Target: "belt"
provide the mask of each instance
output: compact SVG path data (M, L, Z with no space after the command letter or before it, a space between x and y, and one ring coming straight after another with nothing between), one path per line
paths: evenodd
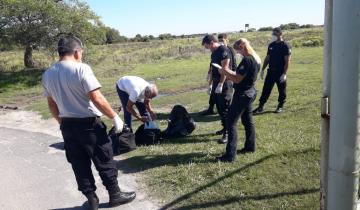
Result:
M93 117L81 118L69 118L67 117L61 118L61 122L80 123L91 123L96 122L94 121L101 118L98 115L97 117Z

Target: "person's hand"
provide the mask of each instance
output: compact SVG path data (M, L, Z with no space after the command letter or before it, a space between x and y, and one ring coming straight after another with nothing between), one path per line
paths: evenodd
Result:
M114 118L112 119L114 127L115 127L115 133L121 133L123 131L124 125L124 124L120 117L116 114Z
M280 83L284 83L286 81L287 77L285 73L281 75L280 79Z
M206 76L206 81L209 82L210 80L211 74L209 72Z
M153 121L157 119L157 117L156 113L152 112L150 112L151 121L152 119Z
M219 94L222 93L223 85L223 83L219 83L215 91L215 93Z
M223 69L222 68L218 68L218 73L222 75L225 73Z
M260 75L260 77L263 81L264 77L264 70L261 70Z
M208 89L207 90L207 94L210 95L211 95L212 89L212 85L209 85Z
M141 116L139 120L143 122L144 123L148 122L149 121L149 117L147 116Z

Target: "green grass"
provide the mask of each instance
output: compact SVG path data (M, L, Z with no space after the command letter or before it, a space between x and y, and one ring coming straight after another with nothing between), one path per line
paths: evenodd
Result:
M209 209L318 209L319 185L319 129L319 105L322 58L322 48L308 48L294 50L293 62L289 72L288 100L284 114L277 115L270 113L254 117L255 121L257 137L257 152L254 154L238 156L238 160L233 164L221 164L213 162L215 157L224 151L224 146L216 144L217 137L211 134L221 126L216 117L201 117L196 113L206 107L207 97L205 93L190 91L155 100L156 107L167 107L177 103L185 104L195 117L198 123L198 129L189 137L170 141L165 144L152 147L143 147L131 153L129 157L119 163L120 168L123 164L133 166L132 170L124 171L130 173L139 172L143 174L143 178L149 187L149 191L164 201L163 205L170 209L196 209L200 208ZM275 87L272 96L266 107L269 111L274 110L277 104L277 92ZM244 144L244 132L243 128L239 122L239 148ZM257 89L261 91L263 81L257 81ZM202 81L202 77L198 79ZM162 127L166 126L162 123Z
M163 130L166 126L166 118L173 105L184 104L197 122L197 128L191 136L165 142L164 144L147 147L141 147L123 157L118 164L119 169L126 173L141 173L140 179L147 185L148 194L160 201L165 209L319 209L319 196L320 122L319 113L321 90L322 48L295 48L288 78L288 100L283 114L277 115L270 113L254 117L257 137L257 153L246 155L240 155L234 164L221 164L213 161L215 157L224 151L224 145L219 145L215 142L219 137L212 134L221 127L218 116L202 117L197 113L207 107L208 97L205 91L206 84L205 77L209 62L209 55L197 50L185 56L178 53L168 57L179 44L196 46L200 45L198 39L185 40L187 39L146 44L136 43L124 45L111 45L88 49L87 59L91 61L95 73L103 86L102 91L114 107L120 104L114 87L117 79L125 75L138 75L155 82L159 87L162 96L154 100L154 108L159 111L160 125ZM49 117L46 102L41 96L41 87L38 80L43 70L21 71L21 52L13 52L9 54L4 52L0 54L0 77L0 104L22 104L24 108L37 111L45 117ZM268 33L246 33L249 39L255 40L258 51L263 59L266 48L266 38ZM308 35L314 36L322 32L317 29L312 30L299 30L287 34L290 39L297 39ZM266 111L273 111L277 104L277 91L275 86L272 95L266 106ZM239 121L238 128L240 149L244 142L244 129ZM263 86L263 80L257 80L258 98L254 103L255 107ZM133 56L133 62L122 60L128 52ZM140 58L152 54L149 59ZM38 58L45 54L37 53Z

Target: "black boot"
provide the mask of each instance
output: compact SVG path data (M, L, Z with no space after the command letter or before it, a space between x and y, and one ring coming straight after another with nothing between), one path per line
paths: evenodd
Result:
M279 103L276 110L273 112L278 113L282 113L283 111L283 104Z
M250 153L254 153L255 151L255 149L250 149L244 148L242 149L237 151L237 154L243 154Z
M114 207L131 202L132 201L136 198L136 193L134 192L121 192L120 188L117 187L115 190L111 191L109 191L109 207Z
M216 135L223 135L225 133L225 129L224 128L220 130L215 132Z
M219 145L220 144L224 144L228 142L228 134L225 132L224 131L222 138L218 140Z
M89 210L98 210L99 204L99 199L96 194L95 192L91 192L89 193L88 193L84 196L86 196L88 200Z
M264 105L261 105L261 104L254 110L253 111L254 116L255 115L263 113L264 109Z
M227 161L228 163L233 162L235 161L235 157L231 157L231 156L224 154L224 155L217 157L216 156L216 161L222 162L226 163Z

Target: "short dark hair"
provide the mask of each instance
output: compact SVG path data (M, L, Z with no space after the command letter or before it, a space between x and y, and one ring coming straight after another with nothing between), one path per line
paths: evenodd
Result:
M83 45L80 39L74 36L68 36L61 38L58 42L58 48L57 48L59 56L72 55L74 54L77 49L83 49Z
M226 33L222 33L218 35L218 39L228 39L228 35Z
M276 33L282 35L282 29L279 27L277 27L273 29L273 33Z
M202 45L206 44L210 44L212 42L216 42L214 43L218 42L218 40L214 35L210 35L208 34L203 38L202 43Z

